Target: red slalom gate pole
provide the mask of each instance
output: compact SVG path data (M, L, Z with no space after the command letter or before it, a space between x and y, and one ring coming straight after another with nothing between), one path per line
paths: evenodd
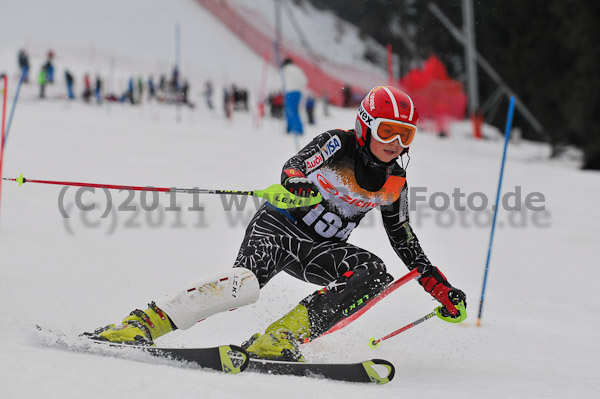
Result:
M259 95L259 119L261 122L265 115L265 100L267 96L266 91L267 93L267 83L268 69L270 57L270 51L265 51L263 57L263 67L261 85Z
M431 318L435 316L436 312L434 311L421 318L383 337L378 339L372 338L370 339L369 344L372 348L376 348L379 344L381 342L388 339L393 337Z
M420 274L416 268L411 271L402 277L392 283L388 286L376 297L370 300L358 311L354 313L350 316L342 320L332 327L330 330L322 335L326 335L341 329L348 325L362 315L373 306L384 298L409 281L419 276Z
M4 150L5 132L6 107L7 99L7 87L8 79L5 74L3 77L3 106L1 131L0 144L0 179L2 176L3 154ZM0 201L1 199L1 179L0 181Z

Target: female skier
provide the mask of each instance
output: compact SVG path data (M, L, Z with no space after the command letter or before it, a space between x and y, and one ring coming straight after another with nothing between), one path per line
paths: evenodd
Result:
M280 210L267 202L260 208L249 224L233 268L228 272L206 278L158 301L150 303L147 311L135 310L118 326L110 325L96 330L93 337L109 341L152 345L155 339L177 328L186 329L212 314L252 303L258 299L259 291L276 274L283 271L297 278L323 287L304 299L288 313L267 327L264 334L255 334L242 345L251 356L279 360L304 361L298 344L317 338L343 319L359 310L380 293L393 279L382 260L373 253L347 242L348 237L368 211L380 206L384 226L392 247L409 270L417 269L420 274L418 281L428 293L441 303L437 313L442 320L457 323L466 319L466 297L463 291L452 286L437 267L430 263L409 223L406 172L395 160L406 153L417 131L418 112L412 100L406 93L390 86L379 86L370 91L360 104L354 130L330 130L318 136L284 164L281 179L282 184L290 193L304 197L321 193L323 200L315 206Z

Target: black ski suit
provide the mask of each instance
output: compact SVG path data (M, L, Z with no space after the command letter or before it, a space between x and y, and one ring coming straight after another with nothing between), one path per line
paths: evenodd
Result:
M367 149L357 144L354 131L331 130L316 137L296 155L287 161L283 167L282 182L288 177L285 170L294 169L301 172L317 186L324 200L312 207L281 210L266 202L251 220L234 266L251 269L258 278L261 288L277 273L284 271L302 280L319 285L325 286L300 302L307 307L311 325L311 339L328 330L340 320L359 310L361 306L379 294L394 279L387 272L384 262L375 254L347 242L348 237L368 211L380 206L385 228L393 248L409 269L417 268L424 277L438 271L428 260L409 224L407 188L404 170L394 161L388 164L380 163Z

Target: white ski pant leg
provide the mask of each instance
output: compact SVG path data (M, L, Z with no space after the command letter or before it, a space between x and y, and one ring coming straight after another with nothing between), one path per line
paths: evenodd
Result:
M234 268L224 272L211 276L190 285L183 290L171 294L161 300L156 301L157 306L164 311L179 329L188 329L200 321L214 314L230 310L253 303L258 300L260 291L258 280L252 271L245 268Z

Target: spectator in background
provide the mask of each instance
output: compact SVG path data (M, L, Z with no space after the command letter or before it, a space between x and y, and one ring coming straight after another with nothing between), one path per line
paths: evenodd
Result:
M148 85L148 99L149 101L155 97L156 93L156 92L152 76L150 76L147 83Z
M352 104L352 91L351 86L347 83L342 87L343 103L343 107L350 107Z
M138 99L137 103L141 104L142 102L143 97L144 85L142 77L139 77L137 81L137 85Z
M305 104L308 122L311 126L315 124L314 111L315 103L315 99L312 93L308 93Z
M44 64L44 68L46 72L46 80L49 84L54 82L54 67L53 62L54 54L52 50L51 49L48 53L46 63Z
M135 104L134 95L134 81L133 77L131 77L128 82L128 88L126 96L127 98L133 106Z
M83 99L86 103L89 103L91 98L92 92L91 87L91 83L90 79L89 74L86 73L84 76L84 90L82 95Z
M287 123L287 133L303 134L303 126L299 114L299 106L302 96L302 92L305 88L307 83L307 79L302 69L295 64L290 58L286 58L282 64L282 69L284 77L286 93L285 96L285 112Z
M212 82L208 80L208 81L205 82L205 86L203 94L208 109L212 110L213 108L212 98L213 92L213 87Z
M101 104L102 102L101 89L102 91L102 82L98 74L96 77L95 86L95 90L94 90L97 103L97 104Z
M159 90L160 90L165 93L167 84L166 81L166 77L163 73L160 77L159 82Z
M29 57L25 49L20 49L18 55L18 59L19 67L22 74L24 70L23 82L28 84L29 80L28 78L29 72Z
M274 93L276 94L270 96L270 104L271 116L275 118L281 118L283 115L284 100L281 92Z
M179 89L179 70L177 66L173 68L171 80L169 83L170 89L173 94L177 93Z
M241 88L234 84L233 83L232 87L234 110L242 110L247 111L249 110L248 105L248 93L246 89Z
M45 98L45 86L47 82L47 72L44 64L41 69L38 78L38 82L40 86L40 93L39 97L41 98Z
M233 110L233 106L234 100L233 93L228 87L224 87L223 90L223 103L225 114L225 115L229 120L231 118Z
M71 73L67 70L65 70L65 79L67 87L67 98L69 99L73 99L75 98L73 89L74 79Z
M185 79L181 87L181 92L182 98L181 100L184 104L188 105L192 105L191 104L189 101L189 82Z

